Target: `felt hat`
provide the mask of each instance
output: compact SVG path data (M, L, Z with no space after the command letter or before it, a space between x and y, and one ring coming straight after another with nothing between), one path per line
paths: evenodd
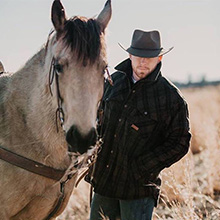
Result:
M129 54L140 57L147 57L145 58L157 57L163 55L167 53L173 49L173 47L172 47L168 49L167 50L161 47L161 43L160 34L159 32L155 30L153 31L148 31L148 32L140 30L135 30L133 34L131 45L128 49L124 49L124 47L119 44L122 48L128 52Z

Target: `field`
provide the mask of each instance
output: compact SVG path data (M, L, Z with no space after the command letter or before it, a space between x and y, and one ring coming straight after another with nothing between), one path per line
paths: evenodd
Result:
M153 220L216 220L220 219L220 86L213 87L209 87L188 89L182 90L183 93L188 103L190 112L190 119L192 138L190 152L179 162L162 172L162 177L163 181L161 197L159 206L155 210ZM89 211L89 186L83 180L75 190L65 211L57 220L87 220Z

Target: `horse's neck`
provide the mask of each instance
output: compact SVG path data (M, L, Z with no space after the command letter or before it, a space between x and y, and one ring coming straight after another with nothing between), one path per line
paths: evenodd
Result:
M6 109L7 113L4 118L5 122L5 127L0 128L0 130L5 129L6 133L4 138L0 133L0 144L4 145L13 150L28 157L53 166L57 164L63 168L68 165L68 158L66 155L67 150L66 147L66 143L62 132L56 133L55 115L56 107L47 87L46 71L49 71L49 66L45 66L44 62L45 50L43 49L26 63L24 67L10 77L4 99L7 100L4 104L4 109Z

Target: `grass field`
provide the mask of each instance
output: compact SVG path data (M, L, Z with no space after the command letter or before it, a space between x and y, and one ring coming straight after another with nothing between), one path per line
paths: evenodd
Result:
M220 86L210 87L187 89L182 91L189 105L191 130L192 135L191 148L189 153L179 162L162 172L162 176L163 182L160 202L159 206L155 209L153 220L220 220ZM89 211L89 186L83 180L75 190L64 213L57 220L87 220Z

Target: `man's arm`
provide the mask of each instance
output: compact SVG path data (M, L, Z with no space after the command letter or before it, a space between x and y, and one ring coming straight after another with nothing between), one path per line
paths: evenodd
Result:
M148 174L148 175L152 175L159 172L165 168L170 166L179 160L188 152L191 135L189 131L189 118L187 105L185 101L183 101L177 105L173 107L172 115L172 119L166 131L166 135L165 142L161 145L157 146L150 152L148 152L137 158L132 164L132 169L136 179L144 177Z

